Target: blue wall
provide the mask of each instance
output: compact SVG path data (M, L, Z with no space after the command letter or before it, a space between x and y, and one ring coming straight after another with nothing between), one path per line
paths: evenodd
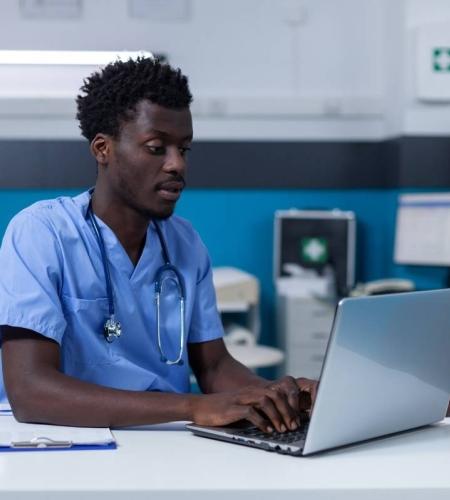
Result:
M229 265L238 267L256 275L261 280L262 294L262 342L275 343L274 324L274 293L272 279L273 218L275 210L294 208L327 209L337 208L355 211L358 223L357 252L357 280L364 281L387 277L406 277L414 280L419 289L438 288L444 286L447 275L447 269L412 266L395 266L392 261L397 198L400 192L396 190L210 190L191 189L185 192L177 207L177 214L190 219L208 247L214 266ZM3 233L10 218L22 208L38 200L57 196L78 194L77 190L0 190L0 235Z

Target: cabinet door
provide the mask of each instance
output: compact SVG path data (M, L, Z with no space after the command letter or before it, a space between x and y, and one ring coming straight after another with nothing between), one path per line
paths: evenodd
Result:
M321 351L314 347L293 347L286 352L286 359L285 367L286 373L295 377L304 377L318 379L320 375L325 355L325 350Z
M285 373L295 376L302 376L314 378L319 378L332 326L335 309L335 304L318 300L310 299L284 298L278 302L279 310L279 336L286 353Z

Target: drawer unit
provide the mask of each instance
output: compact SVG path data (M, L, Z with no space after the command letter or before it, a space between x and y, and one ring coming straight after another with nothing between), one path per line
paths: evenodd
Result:
M336 304L328 301L280 296L277 302L277 330L279 342L285 352L285 362L282 373L296 376L304 376L310 378L319 378L332 326Z
M323 350L315 347L294 347L286 351L285 364L285 373L296 377L305 377L314 379L318 379L321 371L326 350L326 345Z

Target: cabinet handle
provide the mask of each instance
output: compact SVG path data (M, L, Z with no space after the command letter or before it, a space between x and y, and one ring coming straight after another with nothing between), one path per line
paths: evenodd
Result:
M313 311L312 314L314 317L321 318L327 318L331 316L330 312L329 311L315 310L317 311Z
M325 332L315 332L311 334L314 339L322 340L322 339L324 340L328 338L329 334Z

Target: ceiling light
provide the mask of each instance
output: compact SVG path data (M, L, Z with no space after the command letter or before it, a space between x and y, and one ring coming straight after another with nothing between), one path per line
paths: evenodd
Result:
M129 59L135 59L140 56L154 58L152 52L142 51L137 52L121 51L56 51L34 50L0 50L0 65L82 65L95 66L104 65L117 60L125 61Z

